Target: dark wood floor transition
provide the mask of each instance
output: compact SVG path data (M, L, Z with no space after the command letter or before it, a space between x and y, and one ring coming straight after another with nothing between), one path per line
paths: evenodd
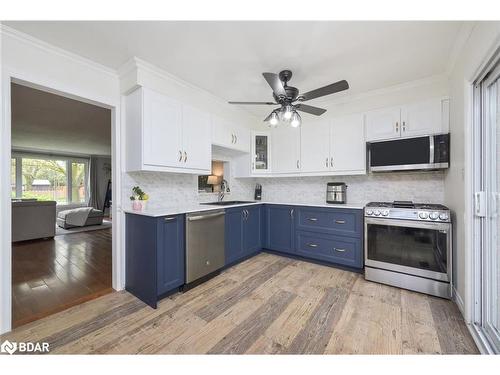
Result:
M112 248L111 229L106 229L61 235L49 240L28 241L12 244L12 304L13 326L16 327L103 295L112 292Z
M49 317L24 326L2 337L18 341L49 341L51 353L214 353L247 353L260 354L273 353L356 354L479 353L455 304L449 301L366 281L362 275L333 268L267 254L261 254L225 271L220 275L183 294L176 294L160 301L158 309L154 310L126 292L115 292Z

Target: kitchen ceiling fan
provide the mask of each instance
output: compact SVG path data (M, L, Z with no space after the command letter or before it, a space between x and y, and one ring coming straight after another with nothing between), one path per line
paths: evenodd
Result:
M263 122L269 122L269 126L276 127L280 121L289 122L291 126L296 127L300 126L301 122L301 118L297 111L300 111L319 116L326 112L326 109L320 108L301 103L309 100L346 90L350 87L345 79L326 86L307 92L304 94L300 94L298 89L287 84L290 80L292 76L292 71L288 70L283 70L278 74L266 72L262 74L272 89L275 102L252 102L230 101L229 104L246 105L277 105L281 106L272 111L270 115L265 118Z

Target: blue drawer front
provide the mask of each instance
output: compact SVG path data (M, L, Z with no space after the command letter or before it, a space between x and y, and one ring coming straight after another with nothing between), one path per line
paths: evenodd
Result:
M301 230L314 231L344 236L361 237L362 233L362 211L353 209L323 208L304 208L302 207L297 210L297 229Z
M340 237L332 235L313 232L296 231L296 246L297 254L305 257L343 265L356 268L362 268L362 258L363 252L361 239L350 237Z

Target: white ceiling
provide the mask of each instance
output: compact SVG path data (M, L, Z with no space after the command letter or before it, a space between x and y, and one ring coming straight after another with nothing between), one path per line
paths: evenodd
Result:
M12 84L11 96L12 106L12 148L33 149L54 152L64 153L94 155L111 155L111 111L106 109L57 95L15 84Z
M345 78L350 84L350 95L444 73L449 63L462 22L448 21L425 22L363 21L301 22L276 21L272 22L226 22L110 21L88 22L21 21L5 23L9 26L110 67L117 68L134 55L226 100L245 101L266 101L272 99L270 90L260 73L267 71L277 72L285 68L291 69L294 75L290 84L305 92ZM269 108L247 107L253 114L260 116L269 111Z

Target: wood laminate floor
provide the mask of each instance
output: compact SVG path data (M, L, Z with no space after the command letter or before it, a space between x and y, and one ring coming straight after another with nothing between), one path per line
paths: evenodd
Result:
M19 341L45 341L50 343L51 353L213 353L264 354L268 353L355 354L479 353L455 304L449 301L366 281L362 275L333 268L263 253L225 271L220 275L183 294L179 293L162 300L155 311L127 292L115 292L19 328L1 338Z
M48 240L26 241L12 244L12 306L13 326L16 327L66 309L77 304L93 299L113 291L112 286L112 246L111 229L91 231L60 235Z

